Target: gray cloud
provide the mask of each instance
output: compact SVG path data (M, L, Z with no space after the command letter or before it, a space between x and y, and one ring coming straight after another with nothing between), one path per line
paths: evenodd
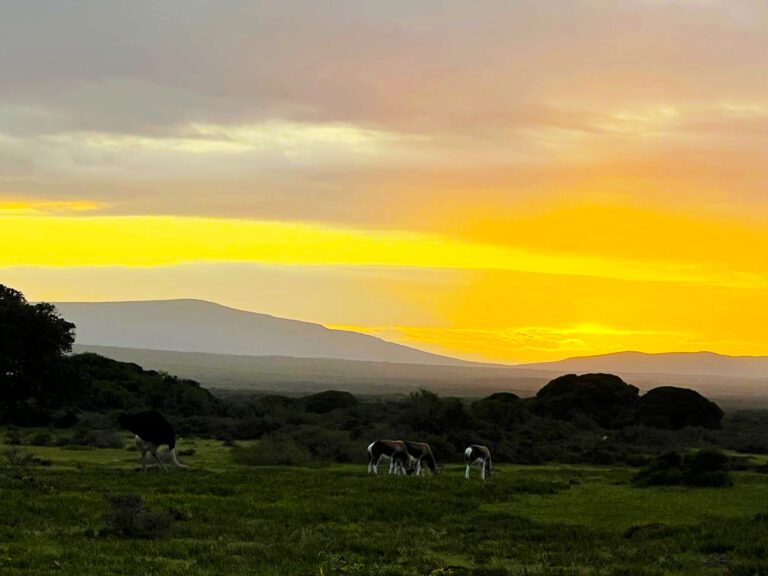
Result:
M7 103L40 107L59 117L61 128L153 132L185 122L249 122L272 117L317 121L345 121L403 130L465 131L505 117L515 123L516 111L556 99L579 107L622 98L636 101L666 99L703 100L747 93L756 98L767 96L768 76L755 74L768 48L765 6L760 2L649 2L565 1L377 3L350 1L327 3L169 0L165 1L103 2L60 0L53 2L6 1L0 26L0 98ZM58 123L40 117L36 123L41 131Z
M3 2L0 31L0 195L103 199L115 213L170 213L313 219L384 225L397 219L392 203L448 202L468 191L502 204L584 176L594 166L650 181L647 194L662 196L672 183L684 180L688 187L722 185L731 196L759 200L768 178L762 162L767 114L758 106L768 101L764 54L768 53L768 6L760 0L698 1L615 0L366 2L199 0L132 1L14 0ZM351 146L322 141L299 151L283 138L272 146L232 153L190 154L189 125L258 126L275 121L317 126L333 124L381 131L382 142L370 156ZM212 144L223 147L233 137L225 134ZM667 119L666 107L679 112Z

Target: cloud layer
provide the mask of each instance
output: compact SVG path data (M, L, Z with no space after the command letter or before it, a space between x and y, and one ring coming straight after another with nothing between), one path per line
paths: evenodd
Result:
M101 291L84 293L89 299L124 293L112 279L157 266L180 279L175 295L188 296L185 267L222 265L229 275L209 297L264 311L257 296L249 303L227 285L241 277L228 266L268 266L286 290L297 279L285 266L380 269L375 299L367 297L372 285L344 273L351 316L296 304L294 316L385 331L401 341L442 342L454 353L520 359L629 346L653 348L653 333L667 346L768 351L743 335L768 320L768 310L754 294L766 291L768 228L768 74L768 6L760 0L614 0L369 2L142 0L128 3L69 0L32 2L16 0L4 3L0 39L0 269L28 284L37 298L48 298L52 282L40 280L43 269L53 278L99 268ZM476 295L500 297L514 274L523 274L533 286L556 276L562 287L530 302L558 311L521 320L504 312L505 325L491 323ZM624 316L624 307L633 306L611 282L628 282L622 289L656 305L652 327L642 315ZM418 327L397 309L415 314L411 301L427 302L430 289L442 295ZM683 325L666 294L692 289ZM694 306L729 311L716 324L695 321ZM611 327L600 338L568 336L574 325ZM598 304L586 292L568 292L585 277L603 298ZM515 281L515 298L528 299L526 286ZM400 282L405 268L420 279Z

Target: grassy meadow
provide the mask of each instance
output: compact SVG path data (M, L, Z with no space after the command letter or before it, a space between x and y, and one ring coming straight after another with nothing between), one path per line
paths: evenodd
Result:
M665 574L754 576L768 574L768 475L735 472L732 488L633 488L629 483L633 469L616 467L500 465L490 481L463 480L463 466L447 466L440 477L411 478L367 475L361 446L361 464L306 467L245 467L232 462L231 449L211 440L183 440L178 449L195 453L182 458L191 469L141 472L136 465L137 454L124 449L73 449L69 447L22 447L41 460L27 465L10 465L0 457L0 574L7 576L26 574L96 575L347 574L599 575ZM167 533L148 538L130 538L115 532L106 518L110 508L106 495L140 494L148 509L175 515Z

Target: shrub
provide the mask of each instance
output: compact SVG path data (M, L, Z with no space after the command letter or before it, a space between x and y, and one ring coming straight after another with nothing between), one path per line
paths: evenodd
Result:
M27 444L34 446L53 446L56 444L56 440L50 432L46 431L42 431L35 434L28 440Z
M509 449L499 452L499 457L502 457L506 453L508 460L517 464L534 465L538 465L544 463L545 459L540 446L535 441L524 439L512 445Z
M120 537L139 539L154 539L164 536L168 531L172 522L172 516L165 512L147 509L140 496L133 494L125 495L106 495L110 508L104 519L108 531Z
M303 398L304 407L307 412L320 414L324 414L339 409L346 409L357 405L358 401L356 397L350 393L342 391L330 390L311 395Z
M299 426L271 436L270 439L274 441L278 439L294 443L307 451L313 460L325 462L344 462L359 461L364 457L365 443L353 442L348 432L329 429L318 426Z
M90 446L98 448L111 448L122 449L125 445L124 437L120 434L112 430L93 430L79 429L69 441L69 445Z
M53 426L57 428L70 428L75 426L79 421L77 414L71 411L65 411L54 416L53 421Z
M258 439L265 435L275 431L281 427L281 423L275 418L271 416L251 416L240 421L237 425L233 427L232 436L236 439L244 440L247 439Z
M306 465L310 459L309 451L292 440L265 438L249 446L235 446L232 450L233 458L236 463L253 466L264 465Z
M173 421L178 436L193 436L205 438L217 437L221 437L229 434L231 429L237 425L239 420L230 417L208 416L191 416Z
M706 449L686 457L685 462L687 485L696 486L706 486L710 487L731 486L732 482L729 473L729 457L718 450Z
M633 467L639 467L646 466L650 463L651 459L650 457L642 454L626 454L624 461L626 465Z
M15 467L23 467L35 465L42 466L51 466L51 460L37 457L18 446L14 445L3 451L3 454L8 464Z
M19 431L14 429L9 429L4 439L5 444L13 446L17 446L23 443L22 437Z
M33 464L35 459L33 455L16 445L14 445L2 452L8 464L12 466L28 466Z
M519 397L515 394L507 392L499 392L473 403L471 407L473 415L479 420L491 423L503 429L511 429L518 424L524 419L524 411L522 403Z
M670 452L659 455L633 477L633 483L638 486L680 485L702 487L723 487L733 485L729 473L729 460L727 456L719 451L707 449L696 453L684 456L676 452Z
M625 455L612 446L597 446L583 454L582 458L584 462L595 465L612 465L625 460Z
M640 486L675 485L682 485L683 475L682 469L683 465L683 457L678 452L668 452L660 455L655 458L646 466L636 473L632 480L634 484Z

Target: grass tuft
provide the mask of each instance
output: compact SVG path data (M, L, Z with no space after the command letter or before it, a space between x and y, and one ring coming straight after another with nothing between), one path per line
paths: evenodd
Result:
M110 508L104 519L108 532L120 537L136 539L156 539L165 536L170 529L173 518L169 513L146 508L140 495L134 494L126 494L122 495L106 495Z

